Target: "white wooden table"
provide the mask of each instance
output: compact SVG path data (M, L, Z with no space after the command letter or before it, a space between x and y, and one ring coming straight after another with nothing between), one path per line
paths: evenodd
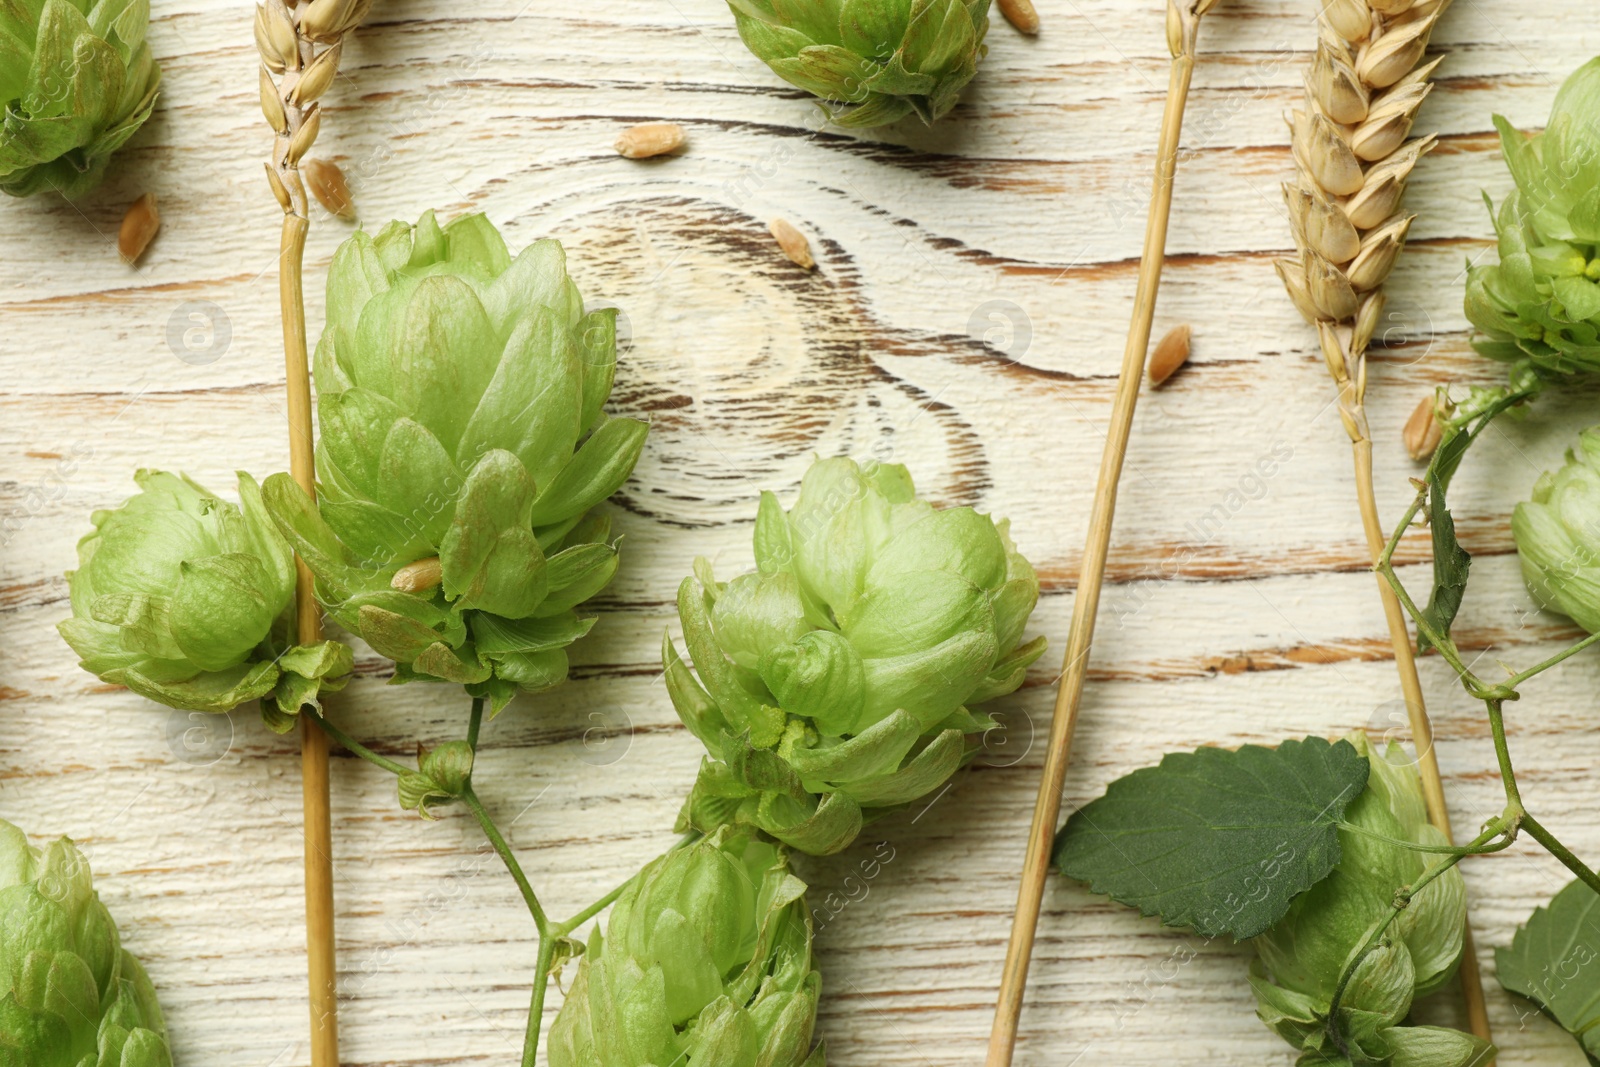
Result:
M1041 0L1044 35L1029 42L998 21L979 78L949 121L859 137L817 129L813 107L743 50L721 0L536 5L519 0L382 0L348 52L317 151L345 164L366 221L485 210L514 244L559 235L586 296L619 304L630 327L613 406L655 423L643 461L612 509L626 540L624 565L569 685L542 700L520 699L487 729L478 782L555 913L581 907L664 847L700 754L658 684L658 650L677 583L700 553L730 574L746 566L757 491L791 496L813 453L895 458L933 498L1005 514L1047 588L1033 626L1057 643L1022 693L1003 702L1012 734L932 806L882 821L844 856L801 864L829 918L817 938L826 991L821 1026L838 1066L979 1063L988 1032L1044 734L1132 288L1166 65L1159 0ZM48 199L0 204L6 244L0 275L0 814L39 835L72 834L90 851L101 892L160 988L181 1067L306 1064L298 773L295 746L240 710L193 750L186 719L86 676L51 627L67 614L65 571L92 510L120 502L141 465L183 469L214 487L286 467L274 275L278 210L265 189L248 3L157 0L151 41L167 75L161 107L100 191L76 206ZM1168 749L1394 726L1399 692L1355 514L1347 450L1312 337L1281 293L1269 261L1291 245L1277 189L1290 168L1283 121L1314 39L1310 0L1226 0L1205 27L1157 329L1194 324L1194 363L1139 409L1068 807ZM390 777L341 756L333 772L345 1063L514 1063L533 965L531 929L513 886L460 812L431 825L397 810ZM1488 116L1539 125L1561 78L1600 49L1600 29L1586 0L1459 0L1434 41L1453 53L1421 121L1443 137L1412 183L1413 241L1393 280L1392 316L1371 389L1381 498L1390 515L1410 492L1398 426L1436 382L1494 382L1502 372L1471 354L1460 304L1463 260L1483 255L1491 230L1478 190L1508 188ZM1053 880L1034 964L1019 1064L1289 1064L1289 1050L1253 1018L1244 947L1205 945ZM1572 635L1562 621L1530 612L1507 529L1509 507L1600 411L1591 390L1542 402L1547 419L1504 427L1474 454L1453 498L1476 573L1458 634L1472 654L1529 664ZM1594 780L1599 664L1592 655L1538 681L1512 713L1512 741L1530 806L1583 855L1600 856ZM460 735L467 702L444 687L385 687L385 663L369 655L334 711L352 731L395 753ZM1501 807L1487 724L1435 657L1423 663L1456 825L1470 828ZM1487 971L1517 924L1568 880L1553 861L1522 845L1466 866ZM1581 1065L1573 1044L1490 982L1506 1065ZM117 262L112 239L123 206L146 189L159 194L166 227L137 271ZM681 159L629 163L609 148L621 127L658 118L683 123L691 146ZM780 214L810 234L820 268L805 274L775 254L765 224ZM317 280L347 226L321 219L313 229L309 272ZM872 856L893 856L865 887L847 879ZM1420 1016L1457 1021L1448 995ZM317 281L307 294L314 331L323 311Z

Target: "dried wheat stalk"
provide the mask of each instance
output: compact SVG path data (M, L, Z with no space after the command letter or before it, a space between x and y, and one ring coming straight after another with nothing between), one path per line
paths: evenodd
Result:
M254 32L261 60L259 80L262 111L276 136L266 175L284 214L280 243L280 305L284 338L291 469L296 480L310 495L315 493L312 414L303 295L303 259L309 223L307 188L298 168L321 131L320 99L335 81L345 39L368 12L372 0L261 0L255 10ZM306 718L302 722L302 769L311 1055L312 1067L339 1067L334 938L327 736ZM309 569L298 565L297 626L299 643L312 644L321 638L321 621Z
M1452 0L1320 0L1319 44L1306 80L1306 103L1290 117L1296 178L1284 188L1300 257L1275 263L1295 306L1318 330L1321 350L1338 391L1339 415L1354 449L1358 497L1369 550L1375 558L1385 543L1373 489L1372 446L1366 413L1367 351L1384 307L1383 287L1414 219L1400 209L1406 184L1416 164L1437 142L1433 135L1408 140L1418 111L1432 89L1430 78L1441 60L1424 61L1429 38ZM1449 835L1449 818L1409 631L1398 601L1380 578L1379 587L1410 720L1431 821ZM1473 1031L1487 1040L1490 1035L1477 962L1469 928L1460 970L1463 991Z

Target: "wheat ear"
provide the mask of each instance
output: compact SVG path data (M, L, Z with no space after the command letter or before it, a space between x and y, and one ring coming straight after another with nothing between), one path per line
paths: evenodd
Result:
M298 168L321 130L321 99L335 81L345 38L366 15L372 0L264 0L255 7L255 37L261 60L259 77L261 107L276 137L265 173L284 214L280 245L280 301L285 351L286 387L292 476L308 494L315 494L312 410L303 296L303 262L309 218L306 187ZM327 736L307 717L301 723L307 945L312 1067L338 1067L339 1063ZM321 621L310 571L297 560L297 640L304 645L321 640Z
M1321 349L1338 392L1338 410L1354 452L1358 498L1369 551L1376 562L1385 542L1373 488L1372 445L1366 412L1367 352L1384 307L1383 287L1415 217L1401 211L1406 184L1416 164L1437 143L1433 135L1409 139L1417 112L1432 89L1431 78L1441 59L1425 60L1429 38L1452 0L1320 0L1319 43L1306 80L1305 105L1290 117L1296 176L1284 189L1300 257L1275 264L1291 297L1307 320L1317 327ZM1448 836L1452 831L1410 634L1402 610L1387 584L1377 579L1415 743L1431 822ZM1459 973L1472 1031L1487 1041L1491 1036L1470 924Z

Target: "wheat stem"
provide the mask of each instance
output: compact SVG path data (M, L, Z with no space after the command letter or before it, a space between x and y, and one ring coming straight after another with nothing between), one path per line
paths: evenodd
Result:
M1199 22L1218 0L1168 0L1168 39L1172 63L1134 308L1102 459L1068 636L1046 758L1038 792L986 1062L987 1067L1008 1067L1012 1062L1031 955L1085 680L1122 468L1148 351L1165 250L1182 125L1195 61Z
M276 137L267 170L269 184L284 213L280 244L280 305L284 340L291 474L309 495L315 492L312 409L303 296L303 262L309 222L306 191L298 166L321 130L320 98L333 82L345 37L365 15L371 0L263 0L255 9L255 37L262 64L259 77L262 110ZM337 988L334 930L331 824L329 793L329 737L309 716L301 719L307 948L312 1067L338 1067ZM297 640L304 645L321 640L321 622L310 570L297 559Z
M1284 188L1300 258L1280 261L1277 267L1298 309L1318 330L1319 345L1336 388L1339 416L1351 443L1360 513L1369 555L1377 565L1386 543L1374 492L1371 438L1365 406L1368 348L1383 311L1383 286L1413 220L1400 210L1406 183L1417 162L1435 143L1432 135L1407 141L1417 111L1431 90L1430 77L1440 60L1424 61L1428 40L1451 0L1329 0L1320 7L1318 48L1306 80L1305 106L1291 117L1297 177ZM1414 740L1430 821L1449 837L1451 827L1429 719L1405 615L1390 586L1378 576L1379 591ZM1459 974L1472 1031L1487 1041L1491 1036L1474 943L1469 925Z

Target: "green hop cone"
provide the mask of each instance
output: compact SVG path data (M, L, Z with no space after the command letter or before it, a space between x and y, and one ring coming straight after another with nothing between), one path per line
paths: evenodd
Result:
M616 366L615 309L586 312L557 242L537 240L513 260L496 228L482 215L466 215L441 229L430 211L415 227L393 222L374 237L359 232L341 246L330 269L326 328L317 347L319 501L315 505L286 474L268 478L263 490L274 519L318 578L318 594L336 620L397 664L397 681L419 678L462 683L500 709L518 689L550 689L568 675L566 648L594 624L572 610L607 585L619 563L606 518L587 513L623 485L643 448L646 424L603 414Z
M1518 189L1503 202L1495 222L1499 240L1499 264L1470 269L1466 300L1466 315L1484 336L1475 346L1487 356L1512 362L1528 360L1543 372L1562 374L1600 371L1600 59L1595 59L1572 75L1558 93L1546 131L1530 138L1515 130L1504 118L1496 116L1504 153Z
M1007 526L967 508L937 509L916 497L906 468L833 459L816 462L805 475L797 504L787 516L773 494L763 493L754 534L757 571L720 584L703 561L679 589L678 609L694 672L680 660L670 638L663 643L667 685L680 717L710 751L681 817L680 829L710 830L725 821L752 824L804 853L829 854L847 847L867 820L933 793L976 751L972 741L996 724L967 707L1014 691L1045 647L1043 637L1022 645L1023 630L1039 595L1036 574L1009 539Z
M0 0L0 190L23 197L51 187L69 198L82 195L100 183L112 154L150 117L161 77L145 39L150 17L150 0Z
M790 872L784 851L741 828L728 827L656 859L630 884L613 908L605 933L594 932L548 1040L549 1067L825 1067L823 1047L811 1048L821 977L812 965L812 926L804 900L806 885Z
M914 111L927 124L949 113L985 53L990 0L728 0L746 46L782 78L828 102L851 107L831 117L841 126L866 128L890 123Z
M337 688L351 668L350 650L334 642L291 648L289 630L295 578L292 553L264 511L259 487L247 473L237 475L242 507L219 498L184 476L141 470L135 479L141 491L117 509L93 514L94 530L78 542L79 569L68 574L73 615L57 627L87 671L164 705L187 710L224 712L245 701L263 697L287 715L315 702L319 689Z
M137 960L121 946L118 930L92 886L89 863L68 838L61 838L41 851L30 847L22 831L0 819L0 1067L172 1067L162 1014L149 978Z
M1452 978L1462 953L1466 908L1464 882L1458 869L1451 869L1420 890L1354 972L1340 1004L1338 1025L1347 1053L1328 1034L1328 1016L1343 969L1377 925L1390 914L1397 890L1413 884L1435 857L1386 842L1375 835L1427 845L1450 844L1428 821L1420 780L1401 745L1382 748L1358 731L1347 738L1369 762L1371 771L1365 791L1347 808L1339 836L1343 855L1331 875L1295 899L1285 917L1254 941L1258 956L1250 971L1261 1020L1301 1052L1299 1064L1370 1064L1388 1067L1472 1067L1489 1046L1469 1034L1439 1028L1401 1026L1415 999L1440 989Z
M1567 615L1590 633L1600 632L1600 426L1581 433L1578 448L1567 451L1566 464L1559 470L1542 474L1535 484L1531 500L1517 504L1512 519L1512 530L1527 588L1540 606Z

